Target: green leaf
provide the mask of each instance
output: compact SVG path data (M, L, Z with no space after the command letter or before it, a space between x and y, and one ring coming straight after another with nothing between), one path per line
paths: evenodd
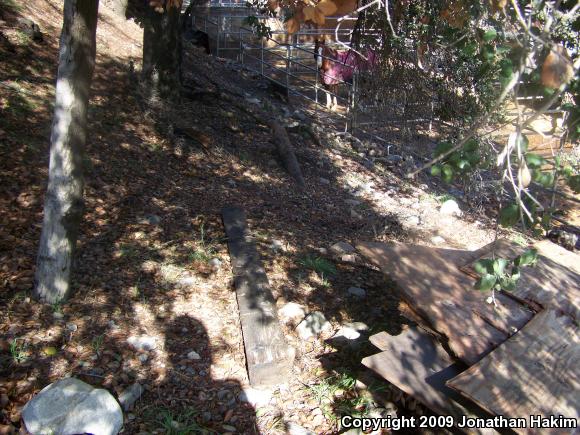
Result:
M512 269L511 274L512 279L517 280L521 277L519 276L521 276L519 267L514 266Z
M468 170L471 166L470 162L468 160L462 159L461 161L460 159L456 166L460 169L463 170Z
M511 204L502 208L500 212L499 220L501 225L505 227L510 227L515 225L518 221L520 217L519 208L517 204Z
M442 178L445 182L449 183L453 180L453 176L454 174L453 169L449 164L445 164L442 168Z
M43 353L47 356L53 356L57 354L57 350L55 347L51 346L43 348Z
M451 149L453 145L451 143L447 142L442 142L438 143L434 151L434 156L437 157L443 154Z
M441 166L439 165L433 165L431 168L431 175L434 176L440 176L441 174Z
M473 152L477 151L478 147L478 142L474 139L469 139L463 146L463 150L467 152Z
M580 193L580 175L575 175L568 178L568 184L570 187L576 193Z
M505 269L508 264L508 260L501 258L499 258L494 260L493 265L493 270L496 275L499 276L503 275L505 271Z
M552 172L540 172L538 171L537 170L538 174L535 178L535 182L536 181L544 187L547 188L553 187L552 186L554 182L554 173Z
M525 157L527 164L530 169L536 168L540 168L541 166L545 165L547 161L541 156L536 154L530 153L526 153Z
M516 142L516 146L519 146L520 150L525 153L528 149L529 141L526 135L521 133L520 133Z
M537 261L538 250L533 248L526 251L515 259L514 262L515 266L520 267L531 265L536 263Z
M500 283L501 288L506 291L514 291L516 288L516 281L518 280L515 280L511 277L503 277L505 278L501 278L499 283Z
M493 260L491 259L483 259L476 261L474 264L474 270L480 275L492 274L493 272Z
M483 39L485 42L489 42L497 38L497 31L493 28L492 28L488 30L483 34Z
M487 291L492 289L496 283L497 279L496 275L486 274L477 280L474 286L475 289L483 291Z
M466 44L465 45L461 50L464 55L470 57L474 56L477 52L478 46L476 42L470 42Z

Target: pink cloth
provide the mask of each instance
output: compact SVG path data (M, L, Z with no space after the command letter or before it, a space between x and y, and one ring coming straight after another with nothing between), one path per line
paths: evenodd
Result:
M371 69L378 63L378 58L375 52L371 50L367 50L365 54L366 59L365 59L352 50L345 51L343 50L332 50L331 57L335 58L338 62L331 62L331 66L322 76L323 83L327 85L335 85L341 82L351 82L355 70L364 71Z

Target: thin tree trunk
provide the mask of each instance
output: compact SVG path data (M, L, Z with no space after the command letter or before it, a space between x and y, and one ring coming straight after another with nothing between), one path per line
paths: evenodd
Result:
M163 13L156 12L154 8L147 6L144 19L143 51L142 88L148 102L155 103L161 100L176 98L179 94L180 77L179 70L181 34L180 17L180 9L175 6L167 6Z
M57 76L55 109L52 128L48 186L45 199L43 226L37 260L35 295L38 299L51 303L59 302L69 295L71 287L71 270L80 221L82 217L84 207L83 194L84 185L83 176L83 161L86 136L87 112L90 86L95 62L98 0L64 0L64 21L60 42L59 63Z

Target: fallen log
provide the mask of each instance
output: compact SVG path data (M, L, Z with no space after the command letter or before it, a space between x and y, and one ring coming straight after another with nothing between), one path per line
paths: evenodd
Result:
M273 119L270 124L277 149L277 151L280 156L287 171L301 188L305 188L305 182L299 165L296 157L294 148L291 143L285 128Z

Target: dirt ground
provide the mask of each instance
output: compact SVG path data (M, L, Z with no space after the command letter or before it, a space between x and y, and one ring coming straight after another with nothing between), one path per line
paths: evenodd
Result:
M133 410L125 414L124 433L283 433L291 430L291 422L318 433L336 433L340 413L367 412L374 408L402 413L424 412L410 399L383 382L370 381L359 360L377 351L365 338L381 330L396 335L409 323L400 315L396 286L380 273L360 263L338 262L327 252L332 243L368 240L419 242L432 245L474 249L494 239L489 218L470 214L468 204L458 202L464 211L462 218L439 213L439 206L450 195L429 178L407 181L402 177L413 161L406 159L367 165L367 153L333 130L334 120L296 100L290 106L273 96L267 83L234 63L189 50L183 71L190 94L168 119L141 109L136 86L143 32L134 22L124 22L101 4L98 28L98 56L91 101L86 163L86 211L80 234L73 297L64 305L40 305L31 300L35 258L41 227L62 4L59 0L35 0L22 4L0 0L0 284L0 355L1 433L20 427L20 409L39 389L64 376L74 376L117 394L137 381L146 389ZM318 339L300 340L290 322L284 330L297 355L291 378L259 403L247 403L238 396L248 388L244 351L229 259L220 210L230 204L241 205L247 213L249 227L257 242L278 305L293 302L323 313L333 326ZM277 115L286 123L307 183L305 192L298 190L276 156L271 131L239 106L252 107ZM364 322L369 328L355 345L345 345L332 338L343 323ZM44 36L43 43L30 40L16 27L16 16L26 16L39 24ZM127 344L128 336L153 336L156 344L153 351L136 351ZM311 259L334 266L326 275L308 264ZM355 300L346 290L354 286L366 289L365 298ZM388 155L384 143L366 144L379 155ZM200 358L187 357L193 350Z

